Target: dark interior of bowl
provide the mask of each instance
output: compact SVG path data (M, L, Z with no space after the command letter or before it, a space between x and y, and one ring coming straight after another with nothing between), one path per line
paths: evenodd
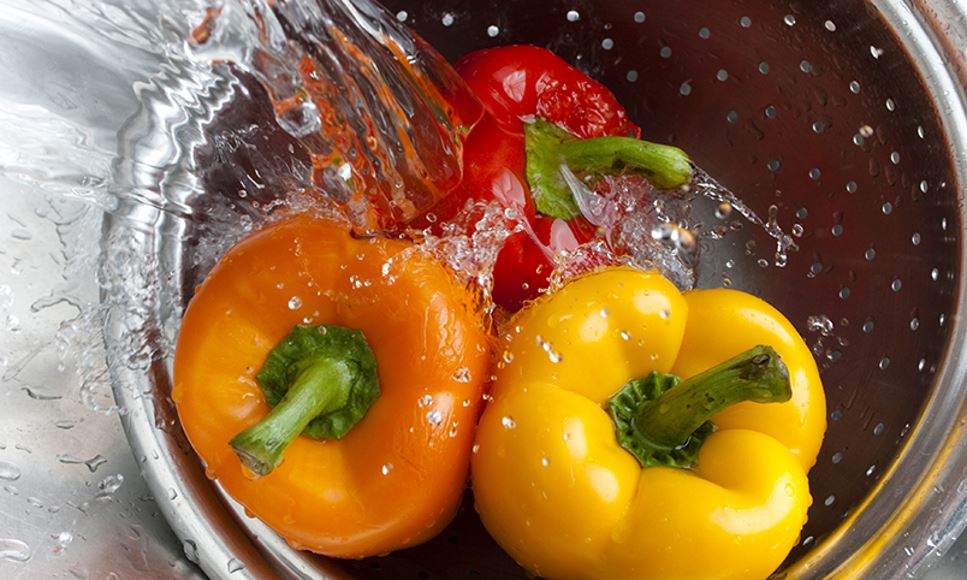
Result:
M721 286L726 275L735 287L758 294L785 313L814 348L827 389L829 426L824 447L810 477L814 502L794 560L834 528L861 502L896 455L931 389L947 343L958 287L960 221L954 172L936 112L912 63L872 6L862 0L833 0L822 3L733 0L679 3L613 0L525 1L508 2L388 0L387 7L451 59L478 48L513 43L545 45L611 87L650 140L676 144L763 217L773 211L780 227L795 234L799 250L790 254L786 267L758 266L761 257L771 259L775 242L752 226L707 250L698 285ZM471 578L520 577L523 573L500 551L477 522L469 495L455 524L429 544L394 555L347 564L360 577ZM227 159L203 148L198 153L207 191L232 197L254 173L271 179L274 160L240 147ZM284 151L291 139L270 122L271 110L264 105L225 111L213 131L256 122L277 151ZM196 199L196 205L225 203L223 197L208 195ZM200 281L189 274L185 289Z

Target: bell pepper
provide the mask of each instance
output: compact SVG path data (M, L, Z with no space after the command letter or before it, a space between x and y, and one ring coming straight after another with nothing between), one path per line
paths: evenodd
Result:
M385 553L420 543L437 534L452 518L465 490L474 428L490 363L489 342L471 290L458 283L442 265L404 241L379 238L357 239L342 225L303 216L271 226L241 241L222 257L190 302L182 323L175 356L173 396L184 430L212 478L249 511L299 548L337 557L355 558Z
M430 210L433 224L447 222L465 208L468 200L497 203L516 210L527 226L524 231L513 234L498 257L495 269L493 296L496 303L514 312L546 288L548 275L554 270L553 256L595 238L596 228L583 219L560 170L564 164L577 175L599 176L620 171L636 171L647 175L657 187L672 189L690 181L691 169L687 156L677 148L637 140L641 130L627 119L626 113L608 89L547 50L532 46L506 46L472 52L454 65L486 112L467 137L463 151L463 178L460 186Z
M780 313L759 298L731 289L695 290L682 294L660 274L613 267L572 280L560 290L531 304L511 319L492 392L492 398L479 423L471 470L477 511L489 532L531 575L552 578L764 578L778 567L796 542L811 502L806 472L815 462L825 429L825 398L815 362L801 337Z

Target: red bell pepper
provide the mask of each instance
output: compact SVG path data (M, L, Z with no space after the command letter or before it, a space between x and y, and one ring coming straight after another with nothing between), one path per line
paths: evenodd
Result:
M487 202L495 200L506 207L519 209L529 228L510 237L498 257L494 273L493 298L497 304L514 312L548 286L547 279L554 268L552 256L594 238L597 229L580 215L577 205L559 167L565 164L576 173L601 175L626 169L645 174L656 187L668 189L688 183L692 171L686 154L676 148L639 141L640 129L628 120L625 111L607 88L545 49L529 46L507 46L473 52L461 59L455 66L486 112L468 136L463 149L464 173L460 186L430 210L438 222L447 222L464 207L468 199Z

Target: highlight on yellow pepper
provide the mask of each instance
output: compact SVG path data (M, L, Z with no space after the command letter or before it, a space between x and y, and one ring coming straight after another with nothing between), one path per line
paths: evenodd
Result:
M489 532L529 573L546 578L765 578L779 566L798 539L811 500L806 472L815 462L825 429L825 399L816 365L807 346L788 321L764 301L733 289L695 290L683 294L659 274L617 266L573 280L557 292L536 301L511 321L489 404L479 423L471 470L477 511Z
M186 435L208 470L231 496L297 547L332 556L355 558L381 554L418 544L436 535L452 519L465 490L475 423L490 370L490 344L482 317L474 310L475 294L457 282L445 267L407 242L381 238L357 239L342 225L302 216L269 226L230 248L196 292L184 316L175 355L173 397Z

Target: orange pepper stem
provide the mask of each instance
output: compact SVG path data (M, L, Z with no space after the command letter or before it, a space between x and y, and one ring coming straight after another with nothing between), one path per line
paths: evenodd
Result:
M362 332L338 326L321 325L317 326L297 326L272 350L257 377L269 404L275 406L263 420L235 436L229 443L243 465L257 476L264 476L276 468L282 461L285 450L295 437L301 434L317 439L341 439L365 415L373 401L380 395L375 358Z
M703 441L715 429L708 420L717 413L735 404L746 401L761 403L783 402L791 399L791 386L786 368L775 350L767 346L758 346L684 381L674 375L653 372L646 377L630 381L608 401L619 443L645 466L659 465L682 467L692 466Z
M280 403L259 423L243 431L233 438L230 443L243 465L259 476L267 475L280 464L285 450L294 438L304 430L311 420L339 407L347 398L347 393L353 382L353 370L342 360L322 359L303 370Z

